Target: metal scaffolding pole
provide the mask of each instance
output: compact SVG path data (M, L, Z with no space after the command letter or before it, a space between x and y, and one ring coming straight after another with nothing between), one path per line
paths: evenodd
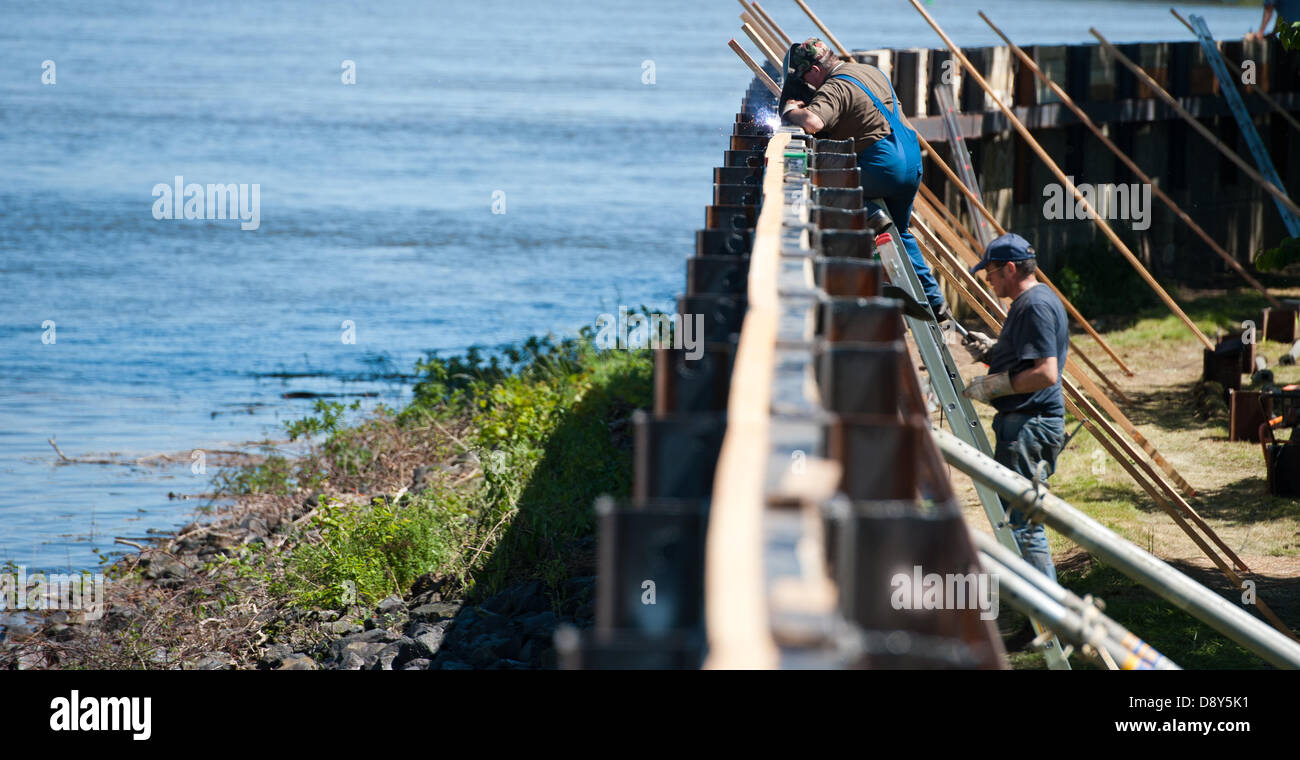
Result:
M988 485L1034 520L1040 520L1114 566L1126 575L1279 668L1300 669L1300 643L1282 634L1160 560L1121 538L1082 512L945 431L932 430L933 438L948 462L979 482Z

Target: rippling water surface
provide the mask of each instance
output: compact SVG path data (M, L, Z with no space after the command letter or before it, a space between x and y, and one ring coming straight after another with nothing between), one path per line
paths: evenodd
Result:
M0 558L36 568L89 568L117 536L134 536L187 521L196 502L168 500L168 492L202 493L211 476L178 466L57 465L51 436L68 456L137 456L212 449L279 435L284 421L305 415L311 402L283 398L290 392L365 394L367 402L400 403L410 388L403 378L423 352L513 341L549 331L567 335L620 304L670 307L711 193L711 167L719 163L736 104L750 77L724 44L738 29L736 2L661 0L650 3L432 2L19 2L0 5ZM980 7L1023 42L1081 42L1095 23L1117 41L1187 37L1161 3L942 0L930 9L961 44L992 44L995 37L973 13ZM856 47L938 46L938 40L904 0L818 0L813 6L843 41ZM244 232L237 221L154 220L152 187L180 175L188 182L260 184L260 227ZM1203 8L1218 33L1239 35L1259 20L1258 8ZM815 33L793 4L767 4L792 36ZM355 62L356 84L342 84L344 61ZM55 84L41 84L44 61L53 61ZM342 341L345 320L355 326L355 343Z

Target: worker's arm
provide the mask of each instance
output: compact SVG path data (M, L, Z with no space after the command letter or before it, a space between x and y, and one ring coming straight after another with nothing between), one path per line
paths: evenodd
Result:
M1268 25L1274 13L1274 7L1271 5L1264 5L1263 18L1259 29L1257 33L1253 35L1250 34L1246 35L1246 39L1250 39L1262 37L1266 34Z
M815 134L826 128L823 120L806 108L806 104L802 101L796 100L791 100L786 103L787 110L783 113L783 121L800 127L809 134Z
M1011 385L1014 392L1018 394L1028 394L1052 386L1059 380L1059 370L1057 357L1051 356L1045 358L1035 359L1032 367L1011 377Z

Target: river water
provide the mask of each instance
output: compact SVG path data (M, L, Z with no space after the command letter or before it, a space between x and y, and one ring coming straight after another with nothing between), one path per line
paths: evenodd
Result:
M90 569L118 537L171 528L189 519L197 501L172 501L167 494L206 491L214 470L119 464L58 465L51 436L69 457L121 458L231 447L281 435L284 422L307 414L312 403L285 393L329 393L398 405L410 394L406 376L423 353L515 341L540 333L570 334L620 305L670 308L711 195L711 178L749 75L724 44L739 32L737 3L660 0L651 3L419 2L35 2L5 1L0 10L0 557L36 569ZM1163 3L935 0L929 9L961 45L997 41L974 13L982 8L1021 43L1083 42L1092 23L1117 42L1188 38ZM904 0L817 0L813 6L842 40L856 48L941 45ZM258 186L258 228L230 219L156 219L154 187L189 182ZM1224 37L1239 35L1260 21L1258 7L1188 6ZM766 4L792 36L816 33L792 3Z

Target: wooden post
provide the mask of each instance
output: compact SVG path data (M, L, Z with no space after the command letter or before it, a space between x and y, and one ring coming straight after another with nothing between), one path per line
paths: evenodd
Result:
M756 2L752 2L751 5L753 9L758 15L783 42L787 50L793 43L792 39L779 27L771 16Z
M1252 90L1258 95L1289 123L1295 129L1300 130L1300 122L1293 117L1286 108L1281 105L1260 87L1256 85L1244 85L1248 90ZM1169 11L1195 36L1195 31L1188 21L1172 7ZM1241 70L1240 64L1227 57L1223 56L1230 69L1237 71Z
M1075 102L1072 98L1038 67L1036 63L1020 48L1013 43L981 10L978 15L1007 43L1008 47L1030 71L1034 73L1093 133L1105 146L1131 170L1138 179L1152 188L1152 192L1159 198L1230 266L1267 299L1272 306L1281 307L1280 301L1269 293L1264 286L1254 278L1225 250L1198 225L1146 174L1116 145L1106 135Z
M838 50L841 57L849 60L853 60L851 54L829 30L803 0L794 0L797 5L807 14L812 21L825 36L827 40Z
M762 68L733 38L727 43L731 48L754 73L759 80L766 85L773 94L779 96L780 92L780 88Z
M1101 347L1122 370L1127 376L1132 377L1134 373L1071 302L1059 291L1051 280L1040 270L1039 277L1042 282L1047 285L1062 302L1066 310ZM918 132L918 139L921 145L954 185L969 199L1000 235L1007 234L1005 230L983 203L983 201L965 186L953 171L938 155L931 145Z
M986 92L1029 146L1068 189L1092 220L1164 303L1207 348L1213 350L1215 345L1191 320L1152 276L1107 223L1078 190L1070 179L1034 138L1028 129L1011 110L1006 106L979 72L970 62L962 51L942 30L934 19L917 0L908 0L936 32L975 80Z
M760 33L752 26L748 23L745 23L742 28L763 55L773 66L779 70L783 64L783 58L777 58Z
M746 11L739 15L743 25L747 25L752 28L754 32L762 43L766 53L770 53L775 66L779 69L782 64L784 55L777 56L777 51L780 46L774 35L764 28L752 13Z
M761 473L769 455L771 427L770 415L774 356L779 314L777 286L783 202L781 171L767 171L761 188L765 202L756 223L748 283L748 305L737 350L727 409L727 427L718 459L706 538L705 611L709 648L705 669L778 668L780 654L771 636L762 548L765 486ZM777 166L791 137L788 133L775 133L764 152L768 161Z
M1159 97L1248 176L1276 198L1294 214L1300 217L1300 207L1287 196L1286 192L1263 177L1247 162L1227 146L1207 128L1188 112L1163 88L1133 61L1119 51L1094 28L1090 28L1090 32L1101 42L1105 49L1130 70ZM1206 347L1213 349L1212 344Z

